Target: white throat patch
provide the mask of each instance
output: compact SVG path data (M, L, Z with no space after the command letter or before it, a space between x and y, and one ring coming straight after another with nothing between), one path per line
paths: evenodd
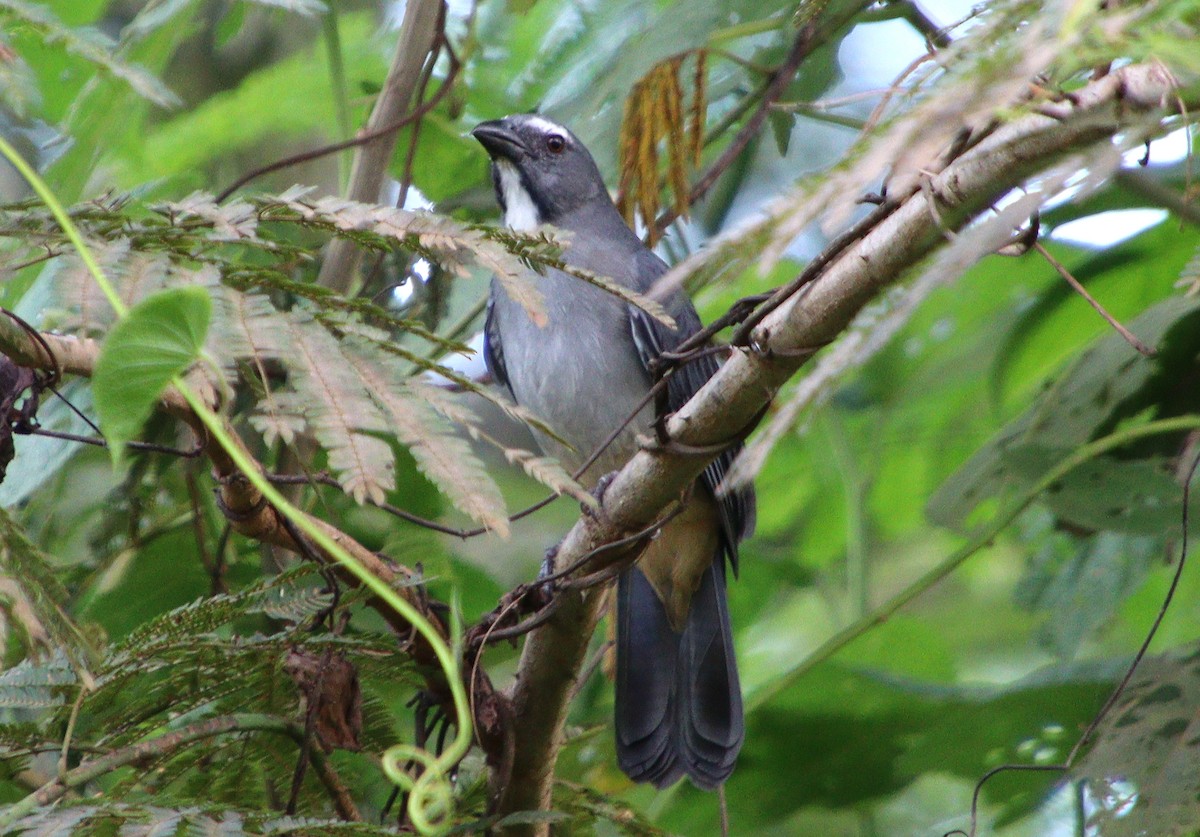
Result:
M536 205L522 183L519 173L514 165L506 160L497 160L496 164L505 206L504 224L513 230L525 232L535 230L541 222Z

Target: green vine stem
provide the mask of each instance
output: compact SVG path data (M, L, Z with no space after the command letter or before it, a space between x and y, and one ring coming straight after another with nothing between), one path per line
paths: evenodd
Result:
M224 422L178 375L172 384L234 464L276 509L360 582L412 625L430 645L449 683L456 714L456 736L440 757L408 744L396 744L384 753L383 766L388 778L409 792L409 817L421 834L443 834L452 811L453 789L449 778L450 770L466 753L471 745L473 730L467 698L455 654L432 624L384 582L364 567L332 538L310 521L307 515L288 502L262 474L257 465L233 439ZM128 309L99 265L64 207L37 173L1 135L0 152L26 180L53 214L119 318L126 317ZM409 759L425 768L415 780L399 766Z

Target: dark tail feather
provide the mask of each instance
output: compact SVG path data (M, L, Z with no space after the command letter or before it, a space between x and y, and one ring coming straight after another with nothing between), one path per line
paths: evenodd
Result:
M670 626L665 609L640 569L631 569L620 577L618 588L617 664L615 724L619 767L633 780L665 787L687 774L697 786L710 790L724 782L732 772L744 735L743 711L725 594L724 555L718 555L694 596L683 634L676 634Z

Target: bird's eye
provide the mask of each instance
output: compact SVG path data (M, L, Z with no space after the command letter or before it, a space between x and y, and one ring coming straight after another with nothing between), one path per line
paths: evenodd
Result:
M549 151L555 154L561 153L565 147L565 141L563 137L557 134L551 134L546 139L546 146Z

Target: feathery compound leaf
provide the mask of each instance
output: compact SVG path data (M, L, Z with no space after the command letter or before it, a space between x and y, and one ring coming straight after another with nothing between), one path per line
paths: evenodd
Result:
M52 649L66 656L81 680L90 685L91 677L88 673L88 659L95 649L61 605L69 599L67 593L54 576L46 559L5 510L0 509L0 608L6 621L21 628L31 652L39 646Z
M115 319L115 313L106 297L78 255L72 254L52 261L41 280L47 284L54 305L64 309L60 315L62 321L56 324L60 329L87 334L102 333ZM112 279L126 304L134 303L126 289L129 276L124 268L132 263L129 239L120 238L108 241L91 239L88 244L93 256L105 274Z
M200 356L211 316L211 301L207 291L199 287L185 287L163 291L147 298L115 326L105 341L96 363L93 379L93 396L102 429L109 443L114 462L121 458L125 444L139 431L161 394L175 376L183 372Z
M565 494L590 507L596 507L596 499L570 476L558 461L550 457L540 457L528 450L508 447L480 429L477 417L473 411L453 394L426 383L414 381L409 385L414 394L448 419L466 430L474 440L485 442L503 453L510 464L520 465L529 476L559 494Z
M585 490L571 477L557 460L551 457L539 456L525 449L513 448L505 448L503 451L509 463L519 465L531 477L559 494L564 494L593 509L599 508L595 497Z
M497 388L479 383L453 369L398 345L388 333L354 320L347 319L338 314L325 314L324 321L333 322L336 330L345 335L354 335L374 344L377 349L396 358L413 368L393 368L400 377L409 378L408 384L420 400L431 401L448 393L440 386L429 380L445 379L463 391L478 395L517 421L528 425L563 444L568 445L545 421L534 413L499 394ZM473 426L477 421L475 414L458 400L452 398L436 402L435 408L453 422L466 427ZM411 378L415 369L429 373L424 380Z
M233 381L236 376L238 362L247 359L257 363L278 357L279 348L283 343L280 335L282 317L264 294L242 293L222 285L212 287L214 315L205 350L215 358L227 380Z
M464 257L469 256L480 266L493 272L514 301L521 305L535 323L544 324L546 320L544 301L521 262L480 230L462 225L452 219L428 213L363 203L332 197L307 202L290 193L280 196L274 207L289 210L309 222L327 225L335 230L346 232L361 231L392 239L405 246L427 255L458 275L465 275ZM263 204L269 212L272 204Z
M143 655L152 646L210 632L243 614L263 611L272 600L291 591L301 589L300 580L315 574L315 568L308 564L301 564L276 576L261 581L235 593L209 596L174 609L138 627L119 643L118 650Z
M17 708L40 709L61 705L64 701L59 687L72 685L78 682L70 663L65 654L58 653L42 663L27 659L0 674L0 708Z
M211 195L201 192L195 192L181 201L164 204L166 211L184 218L194 217L209 223L213 226L207 235L210 239L221 241L238 241L246 239L255 240L257 235L258 217L255 207L244 201L237 200L226 204L217 204Z
M508 534L508 522L503 497L484 466L474 454L465 440L452 434L433 410L413 393L398 370L391 369L391 360L357 338L349 338L342 343L343 355L363 386L387 413L391 431L408 447L421 471L464 513L503 536Z
M569 239L570 232L549 226L545 226L534 233L526 233L500 228L484 228L489 237L501 243L508 252L517 256L529 269L537 270L541 267L555 268L595 286L642 310L671 329L675 329L675 323L659 302L613 281L608 278L566 262L561 257L564 240Z
M0 15L15 18L38 33L46 43L60 44L69 52L97 65L112 75L123 80L141 96L164 108L175 107L179 102L178 97L158 79L143 67L122 61L116 57L116 43L95 29L76 29L64 24L43 4L32 4L19 0L0 0Z
M347 493L360 503L369 497L373 502L383 502L387 489L394 485L394 458L389 444L376 436L387 432L388 424L379 408L344 359L339 342L307 311L295 308L281 320L288 348L287 361L292 392L276 395L268 406L277 415L303 417L328 455L329 466Z
M610 279L580 268L564 264L559 269L579 279L595 286L637 307L672 330L676 328L676 324L674 320L658 302L644 295L638 293Z

